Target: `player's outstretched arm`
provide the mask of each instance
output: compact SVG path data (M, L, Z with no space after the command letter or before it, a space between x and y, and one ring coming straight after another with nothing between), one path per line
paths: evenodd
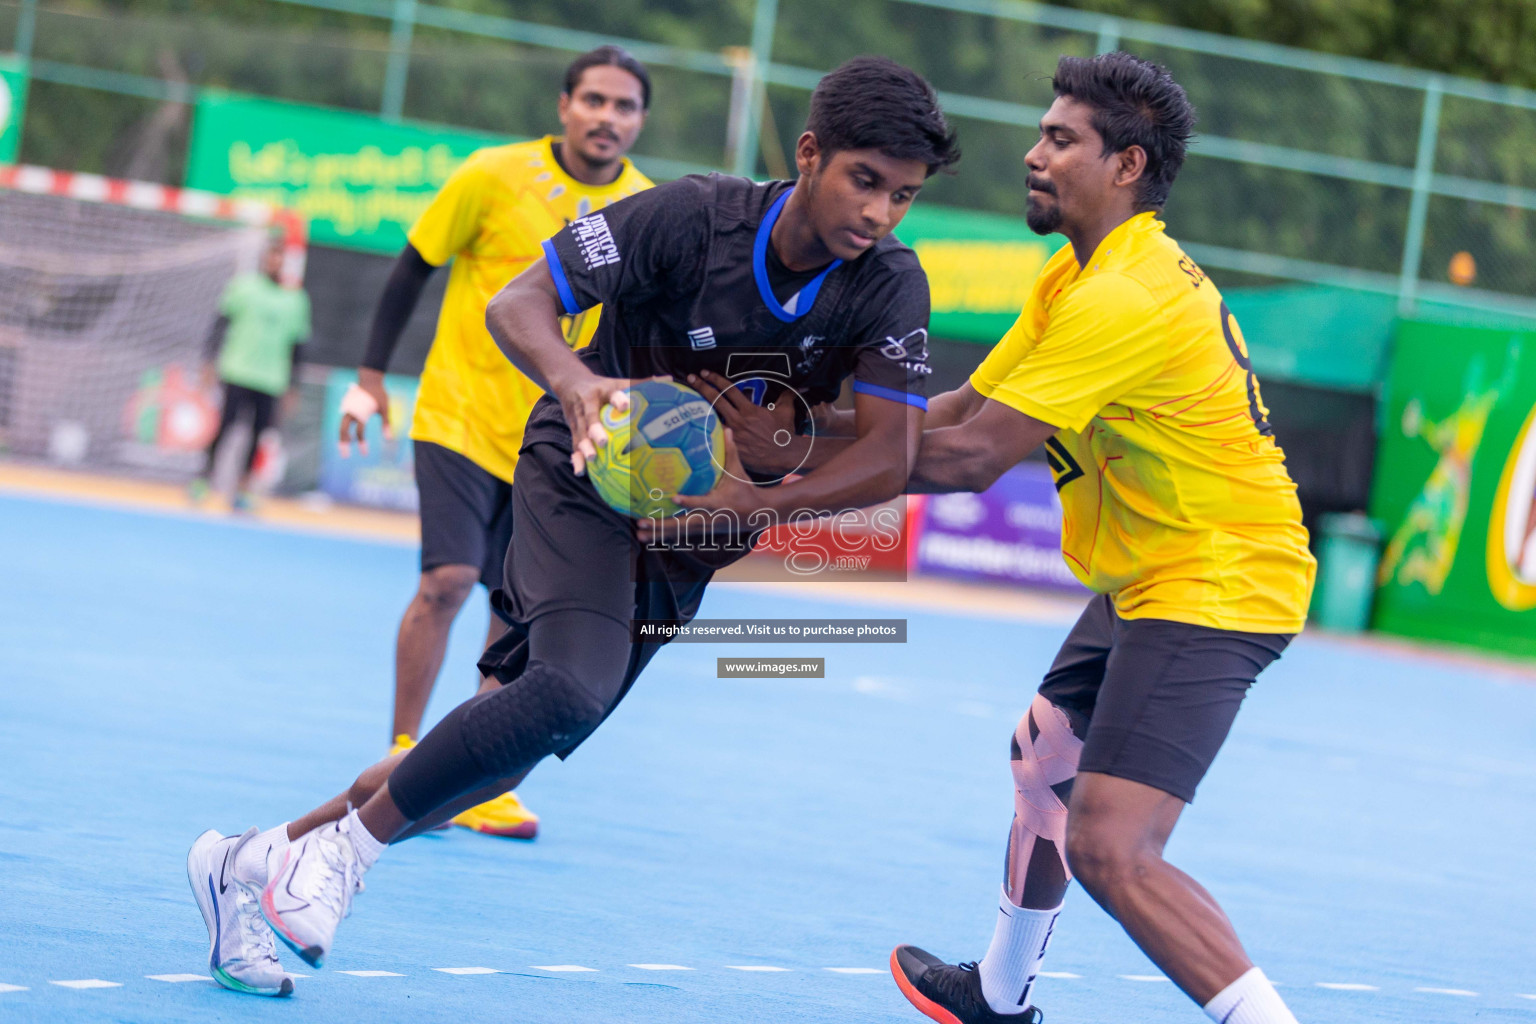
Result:
M955 425L926 430L922 436L918 456L907 486L907 493L981 492L985 490L1004 473L1056 433L1058 428L993 400L981 399L977 412Z
M727 473L710 493L694 497L679 495L675 500L686 508L732 512L748 526L765 525L764 520L782 522L799 513L830 514L877 504L900 495L916 454L924 420L923 411L913 406L872 395L857 394L856 409L859 437L810 475L776 487L756 487ZM666 527L650 520L641 520L637 525L641 541L653 540Z
M607 437L598 419L603 404L610 403L618 409L628 408L627 381L601 377L591 372L568 345L559 327L560 309L558 291L546 261L541 259L505 286L487 305L486 326L500 349L515 366L561 403L573 440L572 465L578 476L584 473L585 461L596 456L596 445L605 444Z

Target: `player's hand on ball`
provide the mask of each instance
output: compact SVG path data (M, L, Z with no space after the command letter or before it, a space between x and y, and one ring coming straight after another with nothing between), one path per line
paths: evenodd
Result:
M731 429L724 430L724 471L713 489L702 495L675 495L672 500L686 511L731 512L737 530L743 533L749 528L751 517L763 507L763 491L750 483ZM686 539L692 534L716 528L719 524L702 518L684 515L678 517L642 518L636 521L637 538L644 544L667 544Z
M577 476L585 475L586 461L596 457L597 446L607 444L607 435L600 422L601 409L608 403L621 412L629 407L628 389L630 380L602 377L588 372L568 385L554 387L554 394L561 404L572 438L572 467Z
M712 405L725 427L733 430L742 463L761 473L783 473L794 469L801 460L786 458L790 443L795 434L795 398L788 392L781 393L777 401L764 406L755 404L739 384L711 371L703 371L687 378L687 383L698 391Z
M389 416L389 399L384 386L383 373L374 369L360 368L358 382L350 386L343 398L339 443L341 457L349 457L354 439L361 454L367 455L366 423L375 413L381 417L385 440L393 440L393 431Z

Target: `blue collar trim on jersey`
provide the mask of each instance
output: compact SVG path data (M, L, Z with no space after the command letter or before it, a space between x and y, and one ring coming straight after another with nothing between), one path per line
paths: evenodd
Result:
M768 278L766 260L771 232L785 203L794 190L791 186L770 207L757 232L753 252L753 268L755 280L764 303L775 317L784 322L793 322L809 312L827 275L844 263L841 259L835 260L800 290L796 303L796 312L792 313L786 310L774 295Z

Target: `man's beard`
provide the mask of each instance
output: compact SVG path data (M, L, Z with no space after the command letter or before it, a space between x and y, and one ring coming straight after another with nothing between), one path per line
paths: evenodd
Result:
M1062 222L1062 217L1059 203L1047 206L1032 199L1027 202L1026 211L1026 222L1030 229L1039 235L1047 235L1057 232Z

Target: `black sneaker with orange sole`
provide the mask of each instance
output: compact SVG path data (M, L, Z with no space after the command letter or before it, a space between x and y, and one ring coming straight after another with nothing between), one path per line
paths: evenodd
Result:
M942 1024L1040 1024L1044 1016L1038 1008L1031 1007L1019 1014L1000 1014L992 1009L983 995L981 982L975 961L951 966L916 946L904 945L894 948L890 960L890 969L900 990L915 1007L929 1018Z

